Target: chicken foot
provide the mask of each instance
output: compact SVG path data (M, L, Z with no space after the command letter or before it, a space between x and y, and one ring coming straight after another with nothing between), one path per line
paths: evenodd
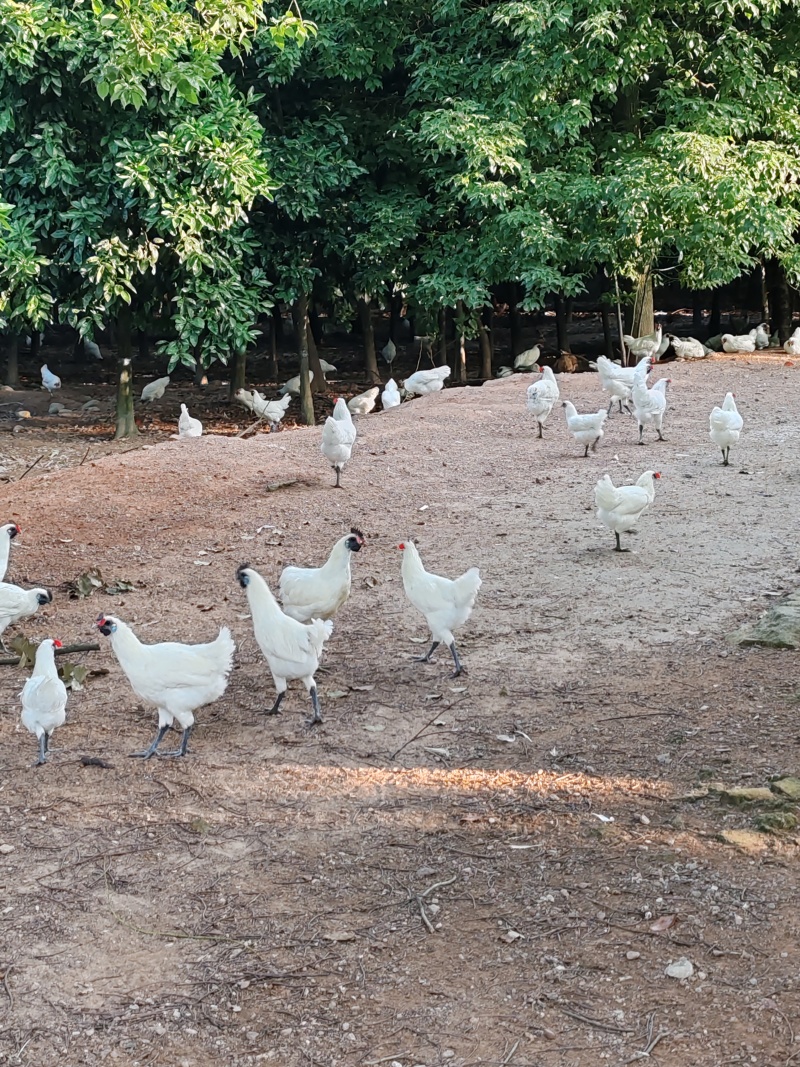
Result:
M729 466L729 445L728 448L722 449L723 461L724 466Z
M279 693L274 703L271 708L265 711L265 715L270 716L279 714L280 706L286 694L286 690Z
M538 423L538 439L542 439L543 437L543 428L541 423Z
M336 481L334 487L339 489L343 488L340 483L340 479L341 469L338 467L334 467L336 474Z
M187 755L188 741L193 727L187 727L183 731L180 745L178 749L173 751L156 753L159 758L179 758Z
M630 551L630 550L621 546L620 536L619 532L615 532L616 544L614 550L618 552L626 552Z
M155 738L149 748L141 752L137 752L129 754L129 758L137 758L148 759L155 755L158 746L169 728L169 725L162 725L159 729Z
M44 732L39 739L39 756L34 766L40 766L45 764L49 745L49 736Z
M464 669L460 661L456 647L455 641L453 641L449 647L452 656L454 661L455 669L450 676L454 678L460 676Z
M433 641L432 645L428 651L424 656L420 657L415 657L413 662L430 663L431 661L431 657L433 653L439 645L441 643L438 641Z
M309 690L309 694L311 698L313 710L314 714L310 720L306 720L309 727L323 723L316 685L312 685Z

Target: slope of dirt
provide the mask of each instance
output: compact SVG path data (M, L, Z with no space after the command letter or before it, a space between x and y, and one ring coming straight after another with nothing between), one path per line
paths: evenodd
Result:
M35 741L17 725L23 670L3 667L0 727L0 947L0 1063L208 1064L589 1065L630 1062L646 1051L662 1065L785 1064L798 1056L792 1021L800 1016L796 839L792 830L728 845L720 832L754 828L773 809L726 806L713 794L689 799L710 780L753 786L799 770L795 654L731 647L723 636L796 584L800 376L781 362L718 360L656 369L672 378L664 442L639 447L633 419L614 413L598 451L585 460L556 409L540 442L523 403L530 375L446 392L359 420L359 440L339 493L319 451L320 428L238 440L227 436L164 442L92 458L65 428L57 444L74 464L2 487L2 515L21 524L7 580L53 587L55 602L18 629L34 640L100 641L101 651L75 657L97 671L71 700L48 767L34 770ZM317 565L351 524L365 531L368 546L353 559L353 596L337 617L318 680L325 724L309 732L307 694L294 684L278 718L263 717L275 694L233 573L247 560L274 585L285 563ZM144 640L208 640L229 624L238 643L237 662L225 698L200 712L188 760L129 761L155 732L155 713L139 707L94 619L102 611L130 621ZM429 569L452 576L476 564L484 581L473 616L458 638L468 674L453 681L446 652L430 665L412 663L428 643L424 622L404 600L396 543L413 536ZM620 557L594 515L593 485L605 471L624 484L649 468L662 472L654 503ZM746 428L726 470L708 437L708 412L730 390L735 391ZM134 590L69 600L66 585L91 567ZM561 392L585 412L605 404L595 375L561 376ZM45 437L35 427L4 440L4 453L36 454ZM688 980L665 977L666 966L686 956L694 968ZM112 767L82 766L82 755L102 756Z

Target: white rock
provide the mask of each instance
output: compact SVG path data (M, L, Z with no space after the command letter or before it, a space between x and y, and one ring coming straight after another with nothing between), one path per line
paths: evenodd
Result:
M682 957L668 965L665 971L665 976L679 980L684 980L692 977L694 973L694 968L692 963L686 957Z

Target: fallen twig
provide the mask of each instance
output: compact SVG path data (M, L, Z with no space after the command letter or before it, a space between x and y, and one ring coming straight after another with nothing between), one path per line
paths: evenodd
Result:
M83 465L83 464L87 458L91 447L91 442L90 444L87 448L82 459L81 460L78 465L79 467Z
M514 1044L508 1053L500 1063L500 1067L507 1067L514 1055L520 1043L520 1038Z
M41 460L45 458L43 453L32 463L26 468L17 480L17 481L21 481Z
M100 650L100 644L76 644L54 649L54 654L57 656L81 652L96 651ZM16 657L8 657L0 658L0 666L9 666L18 665L23 657L21 655Z
M428 728L435 723L438 718L442 715L442 709L439 709L432 719L428 722L414 735L389 756L389 761L394 760L397 755L401 752L409 745L419 738L424 732Z
M256 429L259 425L265 421L265 417L261 416L252 424L236 434L236 438L243 438L248 434Z
M8 964L5 969L3 976L3 985L9 1001L9 1011L13 1012L15 1005L14 997L8 981L10 973L13 968L13 964Z
M562 1004L556 1006L565 1014L591 1027L612 1033L631 1033L634 1031L630 1028L622 1028L593 1019L582 1014Z

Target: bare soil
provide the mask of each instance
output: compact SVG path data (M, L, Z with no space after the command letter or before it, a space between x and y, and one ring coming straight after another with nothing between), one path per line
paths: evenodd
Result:
M34 769L35 741L17 725L23 670L1 667L0 768L0 1062L9 1064L336 1065L587 1067L649 1059L662 1065L783 1067L799 1058L798 840L794 831L756 837L750 853L720 839L726 829L754 829L764 810L725 806L715 795L686 799L709 780L753 786L799 770L796 653L732 647L724 636L797 584L800 373L774 357L672 365L665 442L638 447L633 419L614 413L597 453L584 460L556 409L540 442L523 404L530 375L442 393L359 420L359 440L339 493L319 452L319 428L237 439L219 434L185 442L166 439L186 390L172 390L148 412L148 431L136 445L110 443L108 417L38 418L0 440L6 475L0 517L20 522L7 580L54 587L55 602L19 629L28 637L101 642L101 651L75 657L96 672L71 701L49 765ZM279 718L263 717L275 696L233 573L246 560L275 584L283 564L317 564L353 523L367 534L367 546L353 561L353 594L338 618L318 679L325 724L309 732L305 691L293 686ZM129 760L155 733L155 713L139 707L94 619L100 611L119 614L146 640L208 640L226 623L237 638L237 663L225 698L200 713L187 760ZM469 673L453 681L446 653L429 666L411 662L428 644L424 622L404 600L396 543L414 535L428 568L452 576L478 564L485 584L458 644ZM655 502L621 556L594 515L593 485L604 472L629 483L647 468L662 471ZM708 437L708 412L729 390L735 391L746 428L726 470ZM70 599L65 585L92 567L136 587L123 595ZM560 390L584 412L604 405L596 375L561 376ZM686 981L665 976L666 967L685 956L695 971ZM67 383L58 400L74 402L99 391ZM80 756L101 756L112 767L83 766Z

